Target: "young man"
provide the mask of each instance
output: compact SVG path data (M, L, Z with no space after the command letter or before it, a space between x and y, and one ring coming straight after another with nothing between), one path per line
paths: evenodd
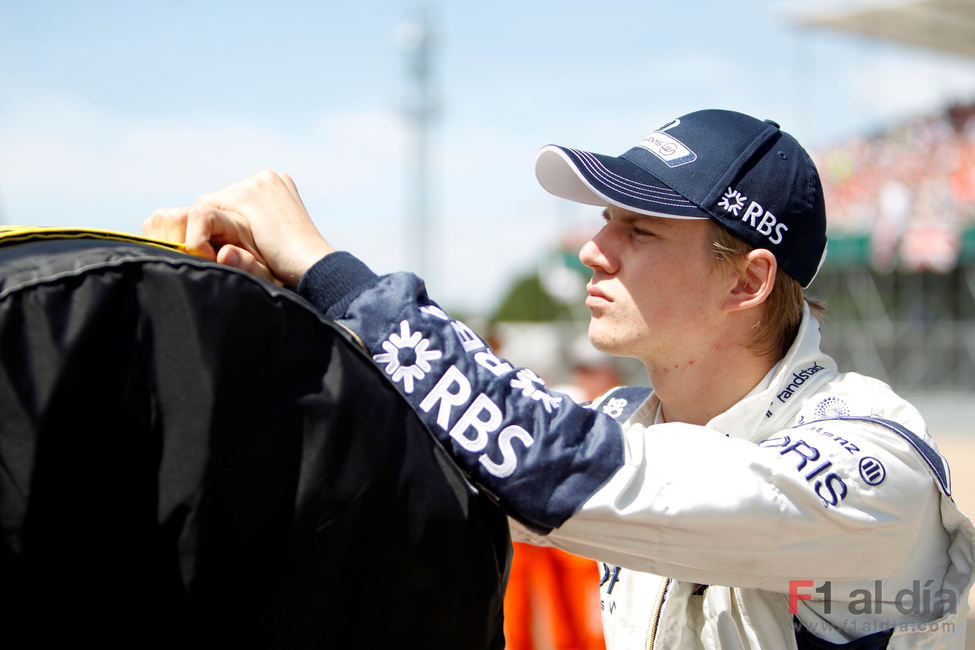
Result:
M946 463L935 450L919 413L880 382L852 373L841 374L819 347L819 322L802 296L825 257L826 222L819 176L805 151L775 124L728 111L708 110L684 115L659 129L618 158L551 146L541 149L535 172L548 192L604 208L606 223L579 254L593 272L587 303L593 315L588 333L598 349L643 360L654 392L629 387L609 393L589 409L547 390L538 376L500 360L469 327L451 318L429 299L421 281L408 273L378 277L348 253L334 252L312 225L290 178L269 171L199 200L191 209L162 210L146 221L147 234L185 241L190 251L295 285L305 297L353 333L476 486L494 495L513 520L516 538L552 545L601 561L604 624L608 648L962 648L968 591L972 581L975 529L950 499Z

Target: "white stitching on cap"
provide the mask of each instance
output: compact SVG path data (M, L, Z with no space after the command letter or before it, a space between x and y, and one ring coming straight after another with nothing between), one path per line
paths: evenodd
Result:
M588 152L571 149L579 158L582 163L593 176L598 178L608 186L629 197L654 203L659 205L696 208L696 205L674 191L633 181L614 173Z
M639 191L644 190L651 194L660 194L668 198L673 198L686 201L686 199L670 188L646 184L631 180L613 172L600 162L599 159L589 152L577 150L571 150L580 157L592 173L597 176L601 175L611 180L618 180L621 186L629 186Z

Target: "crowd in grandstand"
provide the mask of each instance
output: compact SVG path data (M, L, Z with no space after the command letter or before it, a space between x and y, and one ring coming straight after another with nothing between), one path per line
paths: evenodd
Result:
M962 250L964 231L975 227L975 104L950 107L941 114L910 121L886 132L843 142L820 151L815 156L823 178L832 237L869 236L870 263L878 270L890 270L897 267L913 270L930 269L944 272L955 265Z

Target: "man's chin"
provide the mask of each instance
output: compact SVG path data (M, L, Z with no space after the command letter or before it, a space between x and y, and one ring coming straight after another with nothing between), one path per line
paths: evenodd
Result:
M624 344L616 338L607 334L595 323L591 321L588 333L589 339L594 348L603 353L615 356L628 356L626 352Z

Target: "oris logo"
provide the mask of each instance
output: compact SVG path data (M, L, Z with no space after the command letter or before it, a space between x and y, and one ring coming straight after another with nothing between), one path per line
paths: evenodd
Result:
M798 439L794 440L787 434L760 442L759 447L776 449L780 455L791 460L796 463L796 470L800 473L816 494L823 502L825 506L838 506L847 495L848 489L844 480L834 469L832 460L827 459L820 463L821 453L818 449L804 440Z

